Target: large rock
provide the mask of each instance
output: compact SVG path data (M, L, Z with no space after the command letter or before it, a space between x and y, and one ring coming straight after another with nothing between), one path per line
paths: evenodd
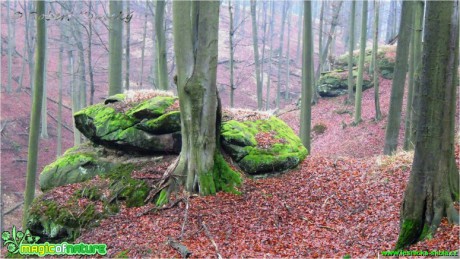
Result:
M93 142L107 147L125 150L126 151L136 151L146 153L179 153L181 144L180 132L180 117L176 108L173 104L177 101L177 97L172 96L168 94L153 92L148 92L145 96L134 99L124 94L119 94L108 98L105 102L88 107L74 114L76 126L85 136Z
M320 78L318 84L318 92L321 97L334 97L347 94L348 90L348 71L340 70L335 70L329 72L323 73ZM363 91L368 89L373 86L368 74L366 72L363 76L363 80L362 89ZM357 70L353 70L354 81L356 85Z
M282 171L296 167L306 156L308 152L292 129L279 119L271 115L270 117L244 121L230 120L222 123L221 139L223 148L237 163L243 171L251 175L258 174L264 174Z
M54 162L45 167L40 175L39 181L42 192L58 186L81 182L91 179L97 175L103 174L113 167L113 163L100 158L95 150L84 148L71 148Z
M396 46L388 45L384 45L379 47L377 54L377 62L381 76L387 79L392 79L393 77L396 53ZM344 70L348 69L348 53L340 56L335 60L334 67L336 69L340 69ZM365 54L365 61L364 65L367 72L371 63L372 57L372 49L366 49ZM359 57L359 50L353 51L353 66L356 67L358 63Z

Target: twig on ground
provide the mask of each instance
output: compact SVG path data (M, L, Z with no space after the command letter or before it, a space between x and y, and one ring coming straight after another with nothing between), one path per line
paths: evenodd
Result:
M185 203L186 207L185 208L184 219L181 230L181 233L179 237L179 241L180 239L181 241L184 234L185 228L187 222L188 216L189 203L189 199L187 196L185 199Z
M202 224L203 228L205 231L206 236L208 237L215 248L218 259L222 259L222 256L220 255L218 247L216 243L212 237L211 234L204 221L202 221Z
M22 205L23 205L24 201L20 202L15 205L11 208L4 212L2 216L4 216L12 212L18 208Z

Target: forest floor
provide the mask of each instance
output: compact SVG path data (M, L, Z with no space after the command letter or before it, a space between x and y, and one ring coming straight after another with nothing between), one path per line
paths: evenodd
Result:
M381 80L382 111L385 119L377 123L373 119L373 90L365 91L363 97L363 122L357 127L350 126L353 116L342 111L352 111L352 106L343 105L344 97L329 99L321 99L319 104L313 107L313 125L322 124L326 127L325 132L313 134L312 154L296 169L275 177L263 179L245 179L240 195L219 193L215 196L193 197L172 208L140 216L149 206L138 208L123 208L118 216L101 221L99 228L85 231L77 241L89 243L107 243L110 257L125 251L129 256L178 257L179 253L168 245L168 238L179 241L192 252L192 257L213 257L219 254L224 257L335 257L349 255L356 257L377 257L380 252L393 249L399 233L399 210L412 165L413 153L400 151L396 156L382 156L386 114L391 87L389 80ZM421 242L406 249L430 251L436 250L453 251L459 248L460 227L450 225L444 219L438 231L432 239ZM297 131L299 112L288 106L281 118ZM459 165L459 150L457 146L456 154Z
M218 253L224 257L279 257L284 256L307 257L333 257L349 255L363 257L376 257L380 252L393 249L398 236L400 206L410 171L413 154L409 152L399 152L396 156L387 157L381 155L384 142L385 123L389 104L391 84L389 80L381 80L380 90L383 121L374 121L373 88L363 93L363 122L357 126L351 126L353 107L344 105L344 97L322 99L312 110L312 128L324 129L313 131L311 155L296 169L274 177L263 179L245 178L240 195L222 193L207 197L190 197L187 211L185 201L170 209L139 216L148 206L137 208L123 208L119 214L101 221L99 227L84 231L78 242L108 244L108 256L115 256L124 251L130 256L177 257L181 255L167 244L168 237L179 241L191 250L193 258L214 256ZM28 105L23 104L28 95L23 91L7 95L2 93L2 121L8 121L2 132L2 180L5 211L22 202L28 128ZM460 227L450 225L444 220L438 232L432 239L421 242L407 249L410 250L454 250L459 248ZM49 139L41 140L38 170L55 159L55 122L50 119ZM299 126L299 110L292 104L283 108L280 115L297 133ZM21 211L21 206L4 217L5 227L20 225ZM64 128L64 150L72 145L72 133ZM56 114L56 104L49 103L50 114ZM459 163L459 151L457 147L457 163ZM63 123L71 126L70 120ZM184 214L188 214L184 224Z
M206 197L192 197L172 208L140 216L149 206L138 208L123 208L118 215L102 220L97 228L85 230L76 242L95 243L107 243L109 256L126 254L132 257L180 257L179 253L166 243L169 238L178 240L192 252L192 257L214 257L218 253L223 257L341 257L347 255L355 257L377 257L381 251L391 250L396 243L399 229L399 212L404 190L411 170L412 152L402 152L390 157L382 156L387 113L390 99L391 81L382 79L380 90L383 120L374 122L374 92L372 88L363 93L362 112L363 123L351 127L353 107L344 105L344 97L321 99L312 109L312 152L299 167L278 176L262 179L245 178L240 195L222 193ZM1 181L4 212L10 211L2 218L5 229L11 229L12 225L20 226L27 159L30 106L30 89L23 88L10 94L1 92ZM53 80L48 92L49 138L40 140L38 171L56 159L56 124L57 104L57 83ZM444 220L434 238L413 245L407 250L454 250L460 248L460 227L450 225ZM237 107L255 107L254 86L251 69L245 69L250 66L242 62L236 80L240 82L235 98ZM300 113L294 105L287 105L280 113L280 118L286 121L298 134ZM67 107L63 109L64 124L70 129L63 129L63 151L71 147L73 143L71 112ZM251 38L247 37L241 44L235 58L239 60L252 60ZM297 68L292 79L292 91L297 95L300 91L300 68ZM223 65L219 70L219 86L228 81L226 69ZM106 86L101 83L96 90L96 100L105 97ZM228 86L220 89L224 105L228 105ZM21 72L21 62L15 59L13 70ZM56 60L51 60L49 67L50 71L56 71ZM65 91L64 104L70 106L69 94ZM295 44L291 44L291 57L295 52ZM2 67L6 62L6 56L2 56ZM457 146L456 154L459 165L459 150ZM400 131L400 147L404 132ZM7 82L5 75L2 80L2 86ZM99 79L105 79L106 73L102 73ZM18 48L22 49L21 41L17 41ZM22 35L23 31L18 31L17 35ZM274 90L269 94L275 97Z

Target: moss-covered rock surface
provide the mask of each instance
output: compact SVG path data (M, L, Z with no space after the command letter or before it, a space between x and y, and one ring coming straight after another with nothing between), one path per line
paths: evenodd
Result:
M178 107L173 106L177 100L177 98L168 93L160 92L145 92L144 96L140 95L134 97L127 94L120 94L110 97L103 103L90 106L74 114L74 117L77 129L93 142L107 147L139 152L144 153L179 153L181 142L179 131L180 131L180 116L178 116Z
M384 45L379 47L377 54L377 62L379 70L381 76L387 79L392 79L393 77L396 53L396 46L388 45ZM348 69L348 53L340 56L335 60L334 68L338 69L344 70ZM368 71L371 63L372 57L372 49L366 49L365 54L365 61L364 65L366 70ZM353 66L356 67L359 59L359 50L353 51Z
M229 120L222 123L221 139L222 147L237 163L243 171L251 175L278 172L296 167L306 156L308 152L301 142L297 135L281 120L273 116L243 121Z
M322 73L318 83L318 92L320 96L325 97L334 97L347 94L348 90L348 71L344 70L335 70L330 72ZM363 78L362 90L367 90L373 86L370 78L368 74L364 72ZM353 71L354 83L356 84L357 71L355 68ZM354 89L357 87L354 85Z

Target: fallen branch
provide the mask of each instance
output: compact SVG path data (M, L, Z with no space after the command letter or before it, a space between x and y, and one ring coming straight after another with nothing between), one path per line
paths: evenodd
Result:
M184 215L184 219L181 230L181 235L180 233L179 240L183 239L182 238L184 233L187 220L188 216L189 203L189 199L188 197L185 199L186 203L185 211Z
M13 162L24 162L24 163L28 161L27 159L14 159Z
M169 245L176 250L181 254L182 258L187 258L191 256L192 254L185 245L184 245L168 236L168 242L167 240L168 245Z
M147 214L154 211L155 212L163 210L171 209L172 208L179 204L180 202L184 201L184 198L180 198L175 201L167 206L159 207L153 205L153 207L149 208L143 212L138 214L137 213L137 217L139 217Z
M203 228L205 231L206 236L208 237L215 248L217 256L220 259L222 259L222 256L220 255L218 247L216 243L212 237L211 234L204 221L202 221L202 224Z

